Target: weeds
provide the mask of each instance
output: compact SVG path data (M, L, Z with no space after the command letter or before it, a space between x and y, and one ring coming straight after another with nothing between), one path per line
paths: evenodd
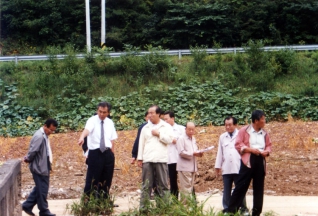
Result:
M112 215L113 209L114 197L108 197L106 198L103 193L98 199L95 195L95 192L92 192L89 197L85 194L81 195L80 201L76 201L74 202L70 205L67 204L66 209L66 211L68 211L76 216L84 216L88 215L92 216L99 215Z
M209 198L208 198L202 202L197 202L194 196L185 196L186 202L182 202L173 196L169 195L168 194L168 198L161 198L156 195L154 203L153 201L148 202L144 209L147 211L140 211L140 209L136 208L120 214L121 216L144 215L150 216L165 215L172 215L189 216L187 215L196 216L214 216L218 215L219 216L223 215L223 213L214 211L214 208L205 209L204 206ZM236 214L237 216L240 214Z

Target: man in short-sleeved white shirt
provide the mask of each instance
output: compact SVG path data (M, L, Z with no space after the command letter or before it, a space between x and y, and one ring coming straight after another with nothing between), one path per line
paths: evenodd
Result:
M86 136L89 150L87 161L88 166L84 191L88 196L92 191L92 189L101 192L101 191L105 192L106 196L109 196L109 190L111 186L113 175L115 160L114 154L115 150L114 140L117 139L117 134L112 120L108 118L110 112L111 106L108 102L102 102L98 104L97 115L91 117L87 120L84 131L82 133L77 144L82 145Z

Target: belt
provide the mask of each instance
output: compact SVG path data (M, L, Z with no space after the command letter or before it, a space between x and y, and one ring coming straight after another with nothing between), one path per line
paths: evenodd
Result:
M91 149L93 150L89 149L89 151L100 151L100 148L95 148L97 149ZM111 148L107 147L106 146L105 151L111 150Z

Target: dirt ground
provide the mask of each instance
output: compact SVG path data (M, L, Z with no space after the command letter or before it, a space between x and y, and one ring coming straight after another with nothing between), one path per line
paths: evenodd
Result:
M269 133L273 144L273 151L267 162L267 174L265 182L265 195L287 195L318 196L318 143L313 140L318 137L318 122L304 122L291 120L287 122L271 122L266 125L266 129ZM54 158L53 167L54 171L51 175L49 195L49 199L63 199L78 198L82 194L85 179L86 167L81 147L76 144L80 134L78 131L64 134L52 134L50 140ZM132 147L137 131L118 131L118 139L116 142L116 163L111 193L119 195L138 190L141 182L141 169L136 166L130 164ZM214 193L223 189L221 176L217 178L214 172L214 167L217 149L218 138L220 134L224 132L224 127L218 127L210 126L208 127L198 127L196 137L199 147L203 148L214 145L216 148L205 154L203 158L199 159L199 170L195 187L196 192L205 192L210 191ZM27 153L30 139L31 137L8 138L0 137L0 162L15 158L22 158ZM22 163L22 199L24 199L33 187L34 183L27 164Z

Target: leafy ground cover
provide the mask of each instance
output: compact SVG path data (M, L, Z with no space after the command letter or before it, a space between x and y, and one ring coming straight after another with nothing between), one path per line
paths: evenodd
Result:
M266 125L266 129L270 133L273 145L273 151L271 155L268 159L268 170L265 182L265 194L270 195L318 195L318 173L316 172L318 164L318 146L317 141L318 122L309 122L295 121L291 119L287 122L271 122ZM76 144L80 134L79 132L68 132L70 133L53 134L51 138L51 143L54 155L53 172L51 176L49 195L49 199L79 198L83 190L84 183L86 172L86 167L82 153L81 148ZM132 192L140 189L141 177L141 170L136 166L130 164L131 152L132 147L137 131L133 130L131 131L118 131L119 138L116 143L117 146L115 170L111 193L117 196L124 196L126 192ZM214 174L214 164L216 156L216 149L205 154L203 158L199 160L199 170L195 186L197 192L213 191L217 189L222 192L222 179ZM16 137L14 138L0 137L0 148L1 162L14 158L21 158L27 153L29 142L31 137ZM218 137L225 129L220 126L210 126L206 127L198 127L196 136L200 149L212 145L217 145ZM32 188L34 184L29 170L26 164L22 163L22 198L25 198Z
M103 97L95 98L86 104L77 98L84 97L75 92L68 97L61 98L61 103L72 108L66 111L54 114L53 116L59 123L59 132L66 132L72 130L81 130L83 127L87 118L93 115L96 109L96 105L101 101L107 101L111 103L113 107L111 115L117 129L121 130L137 128L142 122L145 110L152 104L157 104L164 110L170 110L174 111L180 123L184 124L188 121L193 121L198 125L222 125L225 116L233 115L237 117L241 125L249 122L250 113L255 109L261 109L265 111L268 121L279 120L287 121L289 115L294 118L306 120L318 120L318 97L310 96L305 97L273 92L259 92L243 97L240 94L246 90L243 88L237 88L233 90L227 88L218 81L208 81L204 83L194 81L189 84L182 83L176 87L166 87L162 85L144 88L142 92L133 92L125 96L119 98L109 97ZM8 97L4 102L0 103L0 135L10 136L29 135L41 125L44 120L38 116L41 110L34 110L33 108L20 106L15 99L16 97L16 90L15 86L6 86L7 91L5 97Z

